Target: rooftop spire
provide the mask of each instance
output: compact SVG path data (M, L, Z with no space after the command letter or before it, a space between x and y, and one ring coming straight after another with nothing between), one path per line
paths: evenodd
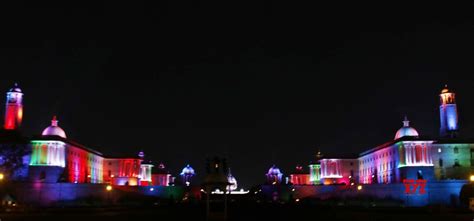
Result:
M447 84L446 83L444 87L441 92L442 93L446 93L450 92L450 91Z
M407 117L406 114L403 121L403 127L409 127L409 122L410 122Z
M51 121L51 126L58 126L58 121L56 115L54 115L52 120Z

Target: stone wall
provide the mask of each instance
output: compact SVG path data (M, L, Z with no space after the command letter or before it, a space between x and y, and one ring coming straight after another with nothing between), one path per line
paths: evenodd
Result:
M174 186L165 187L163 186L150 186L146 187L134 186L114 186L110 192L106 190L106 184L84 184L62 183L46 183L16 182L5 188L2 192L7 193L13 197L19 204L23 204L47 206L53 205L60 202L84 200L85 199L90 199L94 201L115 202L125 199L131 198L152 197L159 199L168 199L181 200L185 195L187 190L182 187Z
M266 199L271 200L276 200L287 201L293 199L298 199L311 198L324 200L337 198L348 199L362 198L389 199L401 201L404 205L409 206L445 205L452 206L459 206L459 196L462 186L468 181L442 181L438 182L430 182L426 184L424 195L419 193L419 187L415 194L405 194L405 185L401 183L393 184L378 184L362 185L362 189L358 190L357 185L351 186L347 185L343 185L289 186L276 186L268 185L262 186L262 191Z

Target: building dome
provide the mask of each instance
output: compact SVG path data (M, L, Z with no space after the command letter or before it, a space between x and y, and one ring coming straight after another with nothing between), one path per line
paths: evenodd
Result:
M405 119L403 122L403 127L398 130L396 134L394 140L398 139L402 137L408 136L415 137L419 136L417 130L412 127L409 126L409 122L406 116Z
M22 91L19 87L17 83L15 83L13 87L8 91L11 92L15 92L22 93Z
M181 173L181 175L194 175L195 173L194 169L188 164L186 167L184 167Z
M42 135L43 136L59 136L63 138L66 138L66 134L64 130L60 127L58 126L58 122L56 118L56 116L54 116L51 122L51 126L50 126L43 130Z
M228 183L229 183L231 184L226 187L232 191L236 190L238 188L238 184L237 181L233 175L231 173L229 168L228 176L227 174L227 179Z
M448 93L450 93L451 92L446 84L445 87L441 90L441 94Z
M269 169L267 174L270 175L277 175L282 174L279 168L274 165Z

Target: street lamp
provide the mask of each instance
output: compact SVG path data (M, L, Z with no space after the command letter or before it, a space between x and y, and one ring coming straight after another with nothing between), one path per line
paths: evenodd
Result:
M474 182L474 175L471 175L470 177L470 181L473 182ZM3 176L2 177L3 179ZM0 179L1 179L1 178L0 177Z
M110 192L112 190L112 186L111 185L107 185L106 188L106 190Z
M2 173L0 173L0 180L3 180L4 178L4 174Z
M362 185L358 185L357 188L358 191L362 190Z

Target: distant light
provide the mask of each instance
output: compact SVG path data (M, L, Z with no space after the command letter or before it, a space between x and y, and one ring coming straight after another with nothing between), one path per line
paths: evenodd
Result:
M109 176L112 178L115 176L113 174Z
M295 192L293 191L295 191L294 187L291 191Z
M355 183L351 183L351 186L355 185L353 184Z
M218 168L218 164L215 164L215 168Z
M90 176L92 175L87 175L88 178L92 177Z
M154 191L154 188L150 188L150 191Z
M353 177L351 176L347 177L350 179Z
M301 200L298 198L294 200L296 201L294 202L299 202Z
M186 186L189 186L190 184L190 182L188 181L186 181Z
M474 175L471 175L470 177L470 181L473 182L474 182Z
M374 176L376 175L372 175L372 178L376 177Z
M357 188L358 191L362 190L362 185L358 185Z
M107 191L111 191L112 190L112 186L111 185L107 185L106 188Z
M271 184L274 185L276 184L276 181L275 181Z
M0 180L3 180L4 178L4 174L2 173L0 173Z
M441 153L442 152L441 148L438 148L438 153Z

